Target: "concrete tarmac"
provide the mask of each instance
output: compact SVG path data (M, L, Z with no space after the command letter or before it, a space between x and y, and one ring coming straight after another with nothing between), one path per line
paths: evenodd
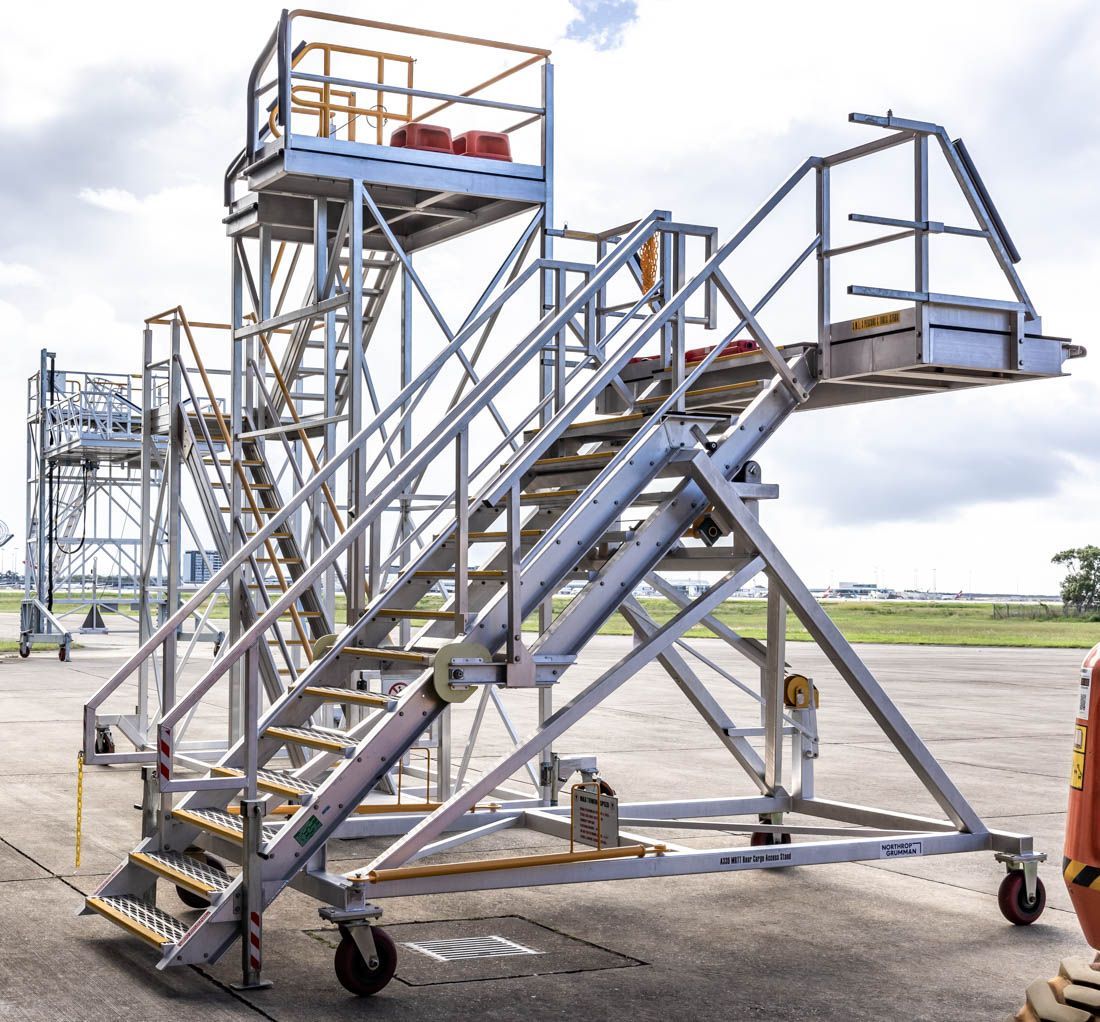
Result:
M89 768L85 774L83 865L73 869L75 761L83 700L121 663L126 650L109 637L86 640L66 666L51 651L0 658L0 1019L31 1022L279 1020L590 1019L874 1020L1007 1020L1031 980L1055 973L1060 957L1087 952L1058 875L1080 651L863 646L859 652L970 801L991 827L1032 833L1051 859L1043 868L1049 908L1034 926L1014 928L1000 916L995 897L1003 871L989 853L387 900L384 923L399 943L459 936L501 936L540 953L445 964L402 945L396 980L366 1002L345 994L331 969L335 931L318 919L315 901L287 891L265 916L268 990L242 993L230 987L240 975L236 948L214 967L155 971L153 951L98 917L77 917L83 899L139 839L137 768ZM626 800L751 794L751 786L659 666L641 672L558 744L560 753L598 753L602 773ZM824 797L938 816L935 805L815 646L790 644L787 658L822 690L817 792ZM628 651L628 639L598 638L562 684L561 702ZM507 829L450 857L528 853L560 847L550 837ZM756 724L753 708L717 675L700 674L741 723ZM329 855L335 869L348 870L368 860L378 841L340 842ZM745 845L745 836L681 831L669 838L699 848ZM224 697L216 691L195 724L195 733L215 735L223 728ZM509 745L503 726L493 721L473 760L484 764ZM521 733L535 720L530 693L507 693L508 706ZM159 904L182 918L194 918L163 884ZM464 735L472 710L467 703L455 721L455 735ZM726 647L704 641L699 648L727 663Z

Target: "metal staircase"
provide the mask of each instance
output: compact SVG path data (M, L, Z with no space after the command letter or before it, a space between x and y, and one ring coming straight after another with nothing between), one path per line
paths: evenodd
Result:
M245 986L262 984L264 910L290 885L326 904L320 913L343 932L336 974L353 993L375 993L394 973L393 943L374 925L385 896L856 860L891 855L990 850L1040 898L1032 838L987 828L809 593L760 524L760 502L777 497L754 458L794 411L1055 376L1081 350L1044 332L1011 260L1012 247L973 166L936 124L852 115L888 133L876 141L805 162L729 239L658 210L624 227L591 234L553 226L552 70L543 51L520 47L522 62L480 86L452 95L304 71L291 29L324 14L285 14L250 76L247 145L226 176L234 273L228 397L195 391L182 364L168 412L224 564L162 622L84 708L88 763L146 762L142 841L85 904L158 948L161 966L215 962L240 937ZM658 662L741 768L753 795L621 804L614 839L576 850L571 812L557 797L572 774L599 785L594 758L560 756L553 743L646 665ZM791 608L942 811L943 819L831 801L814 793L813 763L818 754L817 687L787 664L786 609ZM356 87L451 105L525 113L541 128L539 163L504 163L382 146L384 120L417 121L373 107L378 143L355 140ZM237 602L230 640L184 692L166 692L153 741L135 754L104 755L93 745L103 705L174 645L180 625L221 591ZM831 241L830 173L901 144L915 150L913 220L860 215L860 222L902 227L902 233L838 246ZM451 327L412 261L416 251L523 212L534 214L458 328ZM913 292L850 285L847 293L906 305L857 320L832 321L834 259L899 238L915 239ZM779 206L809 191L812 228L774 284L751 304L734 285L730 264ZM930 293L927 236L945 231L985 241L1015 300ZM471 779L470 756L486 709L505 690L538 705L538 727L523 738L506 721L513 747ZM241 692L230 747L209 766L184 753L179 739L200 706L227 680ZM513 825L571 841L568 853L444 864L419 861ZM614 613L629 623L636 645L557 710L553 690ZM811 336L777 346L761 319L801 269L816 279ZM950 230L928 217L928 146L938 144L978 224ZM769 578L767 642L750 641L714 617L715 608L761 572ZM425 770L422 803L395 801L384 787L429 733L438 756L436 801ZM289 244L299 244L312 224L312 258L302 307L286 311L274 281ZM757 857L741 846L700 851L652 835L683 826L743 833L783 849ZM394 839L371 861L343 874L329 871L325 851L332 838L372 834ZM693 655L755 703L760 725L739 725L687 659ZM478 99L480 89L538 62L540 105ZM401 311L399 371L369 344L397 279ZM479 700L460 768L454 772L448 736L457 703ZM648 581L675 603L673 618L659 626L632 593ZM439 336L413 364L412 305L417 301ZM702 593L682 597L661 576L669 570L710 573ZM202 914L186 920L156 906L160 879ZM691 649L684 635L701 624L725 644L717 661ZM186 316L175 313L173 359L179 359L181 328L201 366ZM557 242L594 247L595 258L556 258ZM336 632L332 578L346 593L346 624ZM339 17L339 25L417 35L416 30ZM308 380L322 380L319 411L302 412ZM730 672L732 658L745 659L759 684L747 685ZM531 769L533 793L517 796L508 785ZM383 66L395 51L345 49ZM317 133L294 132L291 115L315 117ZM572 598L555 614L551 599L568 583ZM451 42L509 50L509 45L449 36ZM215 854L242 866L232 876ZM277 135L260 128L264 108Z

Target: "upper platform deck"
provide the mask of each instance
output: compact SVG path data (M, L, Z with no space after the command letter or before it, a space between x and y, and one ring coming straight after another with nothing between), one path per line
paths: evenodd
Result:
M231 236L253 236L265 225L275 241L308 241L313 232L316 199L347 200L350 181L362 181L408 252L547 204L552 191L553 147L552 69L545 49L309 11L285 12L249 77L246 142L225 173L226 228ZM367 216L363 246L385 248L384 237Z

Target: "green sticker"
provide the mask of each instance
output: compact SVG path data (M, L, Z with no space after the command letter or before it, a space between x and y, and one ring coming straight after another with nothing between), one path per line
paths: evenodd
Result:
M312 815L295 834L294 837L296 841L303 848L321 827L321 822L318 817Z

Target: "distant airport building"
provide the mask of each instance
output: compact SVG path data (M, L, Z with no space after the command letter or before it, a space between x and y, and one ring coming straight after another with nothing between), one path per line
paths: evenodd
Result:
M195 550L189 550L184 553L183 578L184 583L200 584L209 580L213 573L217 572L222 566L222 560L220 554L214 550L201 551Z

